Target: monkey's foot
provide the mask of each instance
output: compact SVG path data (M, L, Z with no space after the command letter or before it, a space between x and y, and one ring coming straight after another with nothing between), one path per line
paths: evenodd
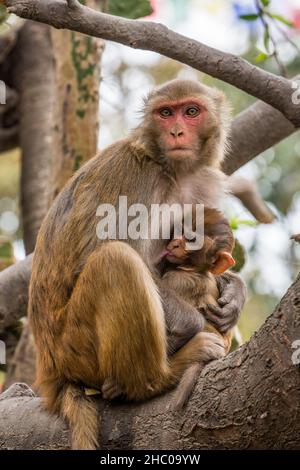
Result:
M112 400L117 398L124 394L120 386L110 379L106 379L101 389L103 398L108 400Z

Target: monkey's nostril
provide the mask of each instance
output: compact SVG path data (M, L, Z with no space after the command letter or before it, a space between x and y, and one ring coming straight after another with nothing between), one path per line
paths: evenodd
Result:
M183 135L183 132L181 131L179 132L171 132L171 135L176 138L177 138Z

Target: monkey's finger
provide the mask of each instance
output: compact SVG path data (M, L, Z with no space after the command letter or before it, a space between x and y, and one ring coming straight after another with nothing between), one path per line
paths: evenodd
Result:
M210 312L212 312L216 315L223 316L223 311L221 307L216 306L212 304L208 304L207 306L206 313L208 312L208 313L210 317Z
M227 293L221 297L217 300L219 305L222 306L226 305L226 304L230 303L231 299L232 301L232 296Z
M101 389L103 393L109 389L116 384L115 383L115 382L109 379L106 379L103 384Z
M226 318L227 319L231 318L233 321L237 319L238 318L239 310L238 306L236 302L233 301L231 302L222 308L222 318Z
M216 326L218 330L219 325L220 325L222 320L219 316L215 315L212 313L210 313L206 318L209 322L213 324L213 326Z
M111 380L107 379L104 383L101 389L103 398L106 399L111 400L116 398L122 395L122 391L121 387Z
M107 400L112 400L117 398L121 396L123 391L116 387L112 387L112 388L106 391L107 392L102 392L102 397Z
M229 330L233 328L232 323L233 322L224 322L223 324L219 326L219 329L220 333L224 334L228 332Z

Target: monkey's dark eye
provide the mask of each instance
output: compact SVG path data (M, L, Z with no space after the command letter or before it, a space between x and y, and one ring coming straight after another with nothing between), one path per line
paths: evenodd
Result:
M195 236L191 234L187 234L189 235L185 235L185 240L190 243L192 243L196 242L196 236Z
M187 108L185 112L186 116L194 118L192 117L194 117L198 116L200 113L200 109L198 107L194 106L191 106Z
M161 117L166 118L172 115L172 112L170 108L163 108L159 110L159 113Z

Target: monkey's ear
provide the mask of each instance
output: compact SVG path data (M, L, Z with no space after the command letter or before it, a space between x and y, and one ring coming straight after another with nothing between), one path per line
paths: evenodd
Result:
M235 261L231 254L225 251L222 251L218 252L216 261L215 261L213 266L210 270L211 273L218 275L223 273L232 266L235 265Z

